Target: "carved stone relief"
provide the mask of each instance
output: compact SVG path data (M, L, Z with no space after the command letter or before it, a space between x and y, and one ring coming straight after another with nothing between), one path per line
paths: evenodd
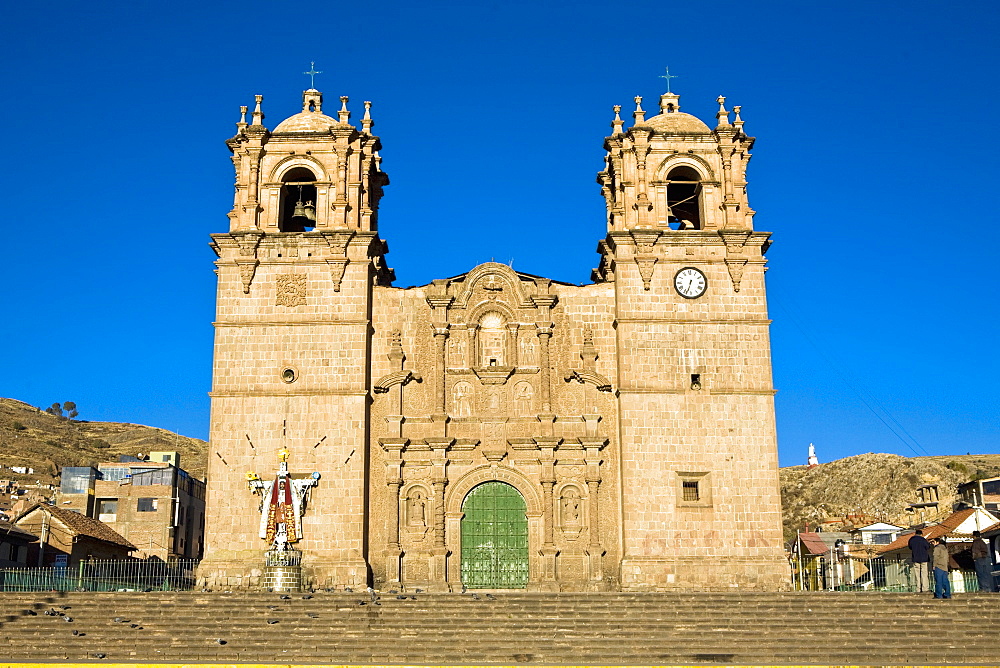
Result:
M470 382L460 381L453 388L453 403L452 414L456 417L466 418L472 416L473 394L473 388Z
M408 492L403 504L404 515L402 524L406 535L410 540L418 542L423 540L428 530L428 492L420 486L414 486Z
M276 277L276 304L288 307L294 307L306 304L306 276L299 274L283 274Z
M538 366L537 351L537 337L526 331L520 336L519 343L519 362L520 366L525 366L529 367Z
M559 525L565 537L569 540L575 540L581 532L584 525L583 512L583 501L579 489L573 485L568 485L562 489L559 501Z
M528 416L535 413L533 404L534 392L532 385L527 382L520 382L515 385L514 390L514 413L518 416Z
M499 416L503 409L500 389L496 387L489 387L485 393L482 408L482 412L491 416Z
M465 330L457 330L449 338L449 355L448 366L451 368L468 368L467 357L467 338Z

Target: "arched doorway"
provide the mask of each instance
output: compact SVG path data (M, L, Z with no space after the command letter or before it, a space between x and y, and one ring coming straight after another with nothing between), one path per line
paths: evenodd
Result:
M463 518L461 522L461 582L468 588L506 589L526 587L528 579L528 529L525 500L513 486L502 482L490 481L478 485L469 492L462 504Z

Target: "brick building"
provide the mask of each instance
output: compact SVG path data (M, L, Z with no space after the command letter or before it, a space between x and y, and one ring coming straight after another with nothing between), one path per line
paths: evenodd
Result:
M38 536L23 529L8 521L0 519L0 568L21 567L28 565L29 547L38 541Z
M333 117L323 113L323 95L313 88L303 93L303 110L268 130L258 98L250 123L244 113L229 144L237 178L229 231L212 235L218 278L206 561L200 571L208 584L255 587L267 544L256 530L265 503L248 492L244 472L271 475L284 449L293 475L322 474L302 517L303 567L316 586L398 585L443 590L465 587L546 590L780 589L787 586L787 564L783 556L764 258L771 234L754 230L745 170L754 141L720 99L714 128L681 110L677 94L661 95L658 114L647 119L638 97L631 128L615 113L599 180L607 220L592 284L581 286L521 272L493 261L419 287L397 288L378 229L378 204L387 183L368 101L359 125L351 124L345 96Z
M105 523L136 546L138 558L156 557L165 560L180 558L200 558L202 554L205 517L205 482L192 477L179 466L179 453L155 453L150 453L148 462L137 460L102 463L95 469L88 467L65 467L62 472L58 507L76 511Z

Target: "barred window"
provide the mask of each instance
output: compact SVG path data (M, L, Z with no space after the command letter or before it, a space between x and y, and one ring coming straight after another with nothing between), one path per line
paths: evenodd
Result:
M684 480L682 483L682 497L683 501L697 501L700 499L699 492L699 485L698 481L688 480Z

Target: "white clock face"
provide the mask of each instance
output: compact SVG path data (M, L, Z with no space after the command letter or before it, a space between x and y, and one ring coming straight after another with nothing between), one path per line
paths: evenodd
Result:
M707 281L705 275L698 269L691 267L687 267L680 270L675 276L674 282L676 290L681 296L691 299L699 297L704 294L707 288Z

